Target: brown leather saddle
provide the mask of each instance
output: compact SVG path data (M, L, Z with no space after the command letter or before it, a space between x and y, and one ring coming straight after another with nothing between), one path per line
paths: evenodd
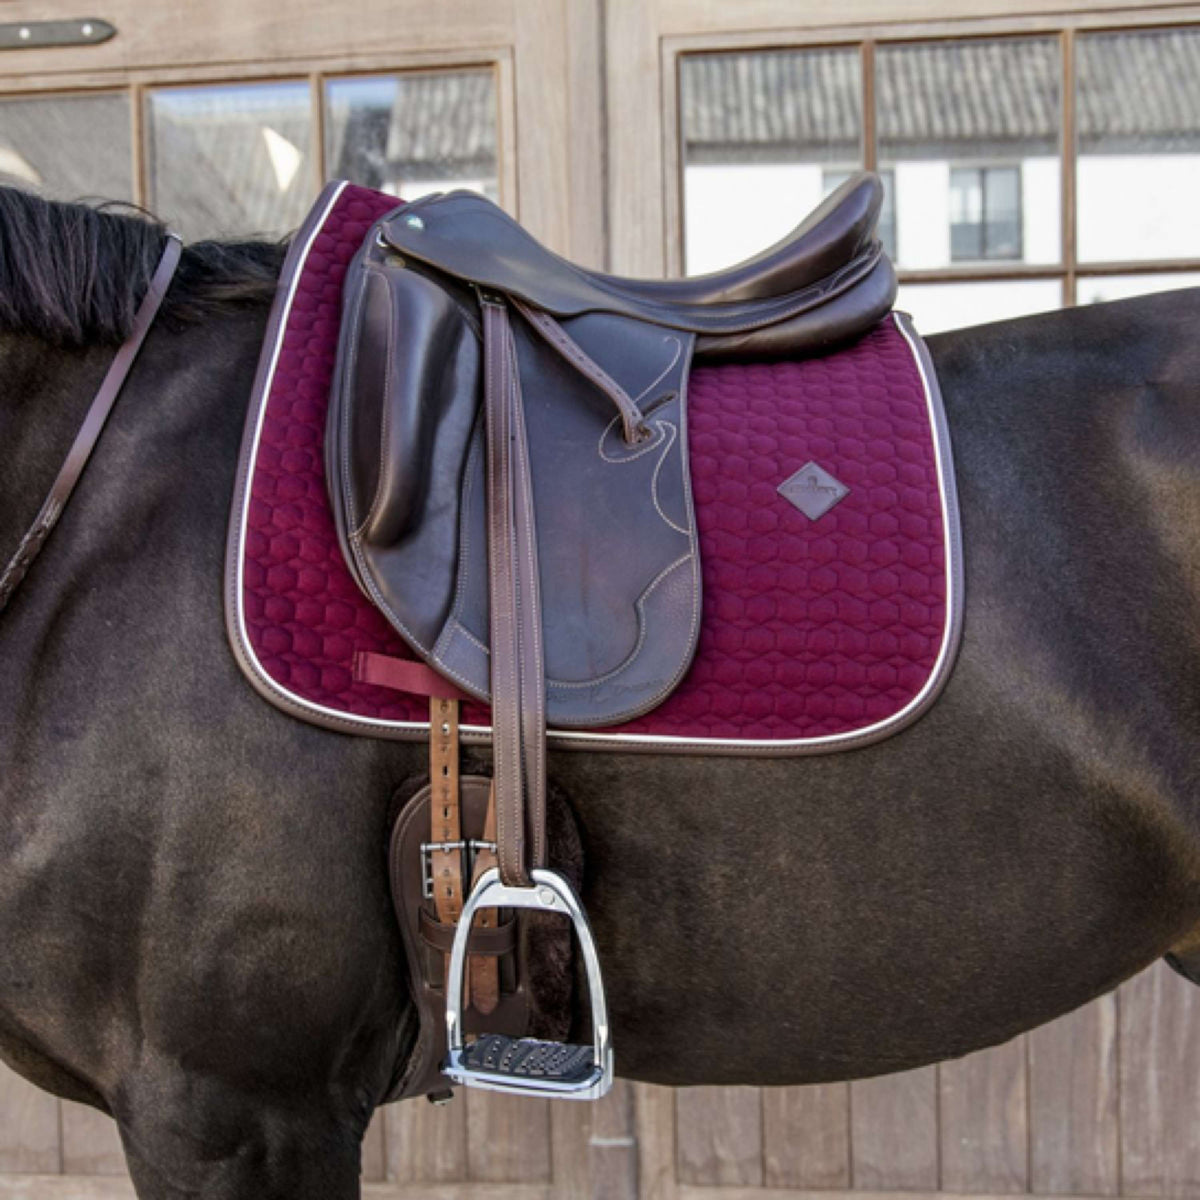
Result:
M341 334L326 439L326 472L342 553L360 585L447 689L491 702L497 868L478 872L469 901L445 905L457 927L447 981L448 1076L491 1089L588 1098L604 1094L613 1074L599 967L586 918L571 886L546 864L546 723L573 729L617 724L652 709L673 692L691 663L699 628L701 581L687 455L687 384L695 360L794 358L827 351L871 329L893 305L897 282L874 232L883 193L878 178L864 172L847 181L786 239L752 259L711 276L659 281L624 279L579 268L544 248L497 206L472 192L441 194L399 208L375 223L347 273ZM464 1043L462 982L470 930L481 912L499 907L557 912L573 920L590 980L593 1046L488 1036Z

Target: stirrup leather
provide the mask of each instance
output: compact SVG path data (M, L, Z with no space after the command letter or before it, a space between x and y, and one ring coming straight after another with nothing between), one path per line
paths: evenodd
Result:
M499 869L492 868L480 878L467 901L457 926L449 966L446 1013L448 1056L443 1072L458 1084L499 1092L546 1098L596 1100L608 1093L613 1081L613 1053L599 959L585 911L568 882L556 872L542 867L530 870L531 887L509 886L501 881ZM593 1035L589 1046L484 1033L469 1045L464 1044L463 1008L468 939L476 910L487 907L526 908L560 914L570 918L583 956L588 981Z

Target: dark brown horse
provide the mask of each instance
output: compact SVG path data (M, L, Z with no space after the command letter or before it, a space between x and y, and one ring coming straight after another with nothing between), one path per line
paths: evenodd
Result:
M577 812L589 848L586 899L604 962L620 1074L665 1083L803 1083L899 1070L993 1044L1086 1002L1174 948L1184 960L1200 923L1200 292L1190 291L1006 323L932 339L954 439L966 550L967 604L962 654L942 699L910 730L868 749L794 761L554 753L551 772ZM318 731L271 710L239 675L225 640L219 585L235 458L279 250L207 245L192 248L74 501L0 625L0 1056L37 1084L115 1116L139 1193L148 1200L345 1200L358 1195L359 1139L413 1041L399 938L390 912L382 851L393 791L423 769L421 748ZM163 231L140 220L65 209L4 192L0 196L0 558L8 556L44 495L157 260Z

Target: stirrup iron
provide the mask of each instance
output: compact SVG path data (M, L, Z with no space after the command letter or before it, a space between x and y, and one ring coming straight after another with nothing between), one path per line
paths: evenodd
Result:
M458 922L450 959L446 1012L448 1056L443 1072L458 1084L499 1092L546 1098L597 1100L608 1092L613 1082L613 1053L598 955L586 914L569 883L557 872L539 867L530 871L531 887L510 887L501 882L499 870L494 867L482 875L469 897ZM591 1000L592 1044L587 1046L483 1033L471 1045L464 1044L463 1011L463 982L469 936L477 908L529 908L566 915L571 921L584 959Z

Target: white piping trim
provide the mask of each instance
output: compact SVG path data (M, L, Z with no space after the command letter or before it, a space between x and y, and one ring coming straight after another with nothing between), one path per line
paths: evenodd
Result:
M959 609L956 549L960 548L951 523L954 501L948 487L949 468L942 443L942 426L925 364L907 324L897 312L890 317L908 345L921 378L936 461L943 530L945 582L945 620L941 646L923 687L903 708L882 721L851 731L811 738L772 739L691 737L654 734L595 733L582 730L547 730L550 745L622 749L669 749L721 753L754 752L812 752L879 740L891 727L903 725L926 701L932 691L942 686L958 630L954 618ZM285 688L265 670L254 649L245 624L244 589L244 551L253 483L262 429L294 297L311 247L346 184L342 184L334 193L305 246L289 292L264 387L247 468L245 494L238 529L236 584L236 615L238 631L246 657L270 691L284 696L292 706L326 717L340 725L379 730L383 734L410 733L415 737L425 737L429 727L427 722L389 720L344 712L316 703ZM474 741L491 739L492 727L463 723L459 732Z

